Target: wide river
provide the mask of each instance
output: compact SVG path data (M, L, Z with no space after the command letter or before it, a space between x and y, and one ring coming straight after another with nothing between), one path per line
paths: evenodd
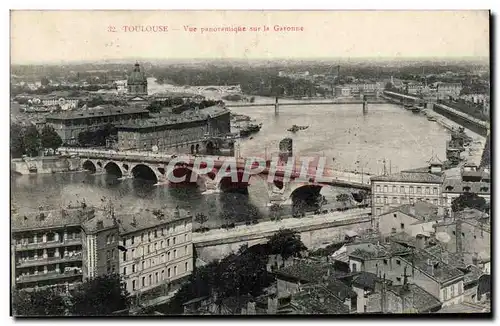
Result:
M326 155L336 168L343 170L357 170L377 174L382 173L385 164L387 171L392 173L405 169L424 166L434 152L440 159L445 160L445 143L449 133L445 128L434 122L429 121L422 115L417 115L393 104L370 104L368 114L363 115L361 104L340 105L281 106L279 116L275 116L273 107L251 107L230 109L234 112L247 115L264 124L262 129L250 139L241 140L239 148L242 156L271 154L276 152L279 141L285 137L293 138L294 152L299 155ZM267 211L268 195L263 181L251 182L248 195L225 193L203 194L196 188L170 188L132 179L120 180L108 175L96 175L80 172L64 174L12 176L11 183L13 204L21 211L37 210L41 206L53 208L83 200L90 204L100 205L103 198L115 200L117 209L131 210L146 206L187 208L194 212L203 212L209 216L208 227L218 224L228 218L238 221L264 216ZM322 193L330 203L341 189L323 188ZM294 124L310 126L305 130L293 134L285 130ZM150 88L156 91L161 87L150 80ZM256 103L272 102L272 99L257 98Z

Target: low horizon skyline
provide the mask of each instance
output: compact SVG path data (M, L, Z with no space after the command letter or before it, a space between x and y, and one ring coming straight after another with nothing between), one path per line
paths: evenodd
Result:
M326 57L308 58L247 58L249 59L231 57L223 58L198 58L194 57L188 58L173 58L167 59L151 57L129 57L89 60L72 60L36 61L20 63L13 63L11 60L11 66L56 65L63 64L70 65L93 64L125 64L138 62L147 63L159 62L170 63L175 63L179 62L186 63L191 61L204 62L217 62L221 61L234 62L289 62L298 63L302 62L334 63L338 62L347 63L368 63L372 62L397 63L415 63L419 62L446 63L455 63L462 62L472 64L490 65L491 56L477 57L408 57L334 57L330 58Z
M221 60L260 60L303 59L345 58L352 61L367 58L447 58L490 58L489 38L490 14L488 10L424 11L232 11L50 11L36 11L14 10L11 14L11 63L18 64L76 62L91 62L103 60L129 60L139 58L156 61L160 57L165 57L169 60ZM129 31L136 26L140 30ZM248 28L244 32L237 28Z

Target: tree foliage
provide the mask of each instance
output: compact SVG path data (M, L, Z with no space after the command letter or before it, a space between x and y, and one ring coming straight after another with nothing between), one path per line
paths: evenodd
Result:
M30 292L17 290L13 292L12 300L13 308L13 314L16 316L60 316L65 314L66 308L66 304L62 296L53 288L46 288L48 289L34 290Z
M479 196L475 193L465 192L458 197L453 200L451 207L453 212L462 211L467 208L471 208L483 211L487 210L487 204L485 199Z
M54 150L58 149L62 144L62 140L61 138L56 132L52 126L47 125L42 129L41 136L41 146L44 148L50 148Z
M77 289L73 295L72 302L70 309L71 314L78 316L103 316L110 315L114 312L129 308L129 295L123 282L118 274L110 274L108 275L99 276L81 284Z
M208 221L208 217L205 214L201 213L197 213L195 216L194 220L201 225L202 225Z
M30 156L37 156L42 146L41 147L41 142L40 135L38 131L34 125L29 125L26 129L24 133L23 141L25 149L26 154Z
M24 139L23 130L22 126L18 124L12 124L10 130L10 149L12 157L16 158L20 158L23 154L24 155L26 151L24 143Z
M307 249L300 239L300 235L293 231L289 229L281 229L270 238L268 242L269 248L271 254L279 254L285 259L294 256L299 256L301 252Z

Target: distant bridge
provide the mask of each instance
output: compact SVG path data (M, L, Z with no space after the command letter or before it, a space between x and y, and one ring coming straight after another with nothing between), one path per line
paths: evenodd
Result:
M335 170L326 166L322 171L318 169L318 162L311 162L307 170L303 171L301 164L296 161L293 166L272 166L268 160L263 171L245 178L243 173L252 161L251 159L220 156L171 155L163 153L104 150L81 148L60 148L61 153L79 157L81 168L99 173L104 172L116 175L123 178L133 177L153 180L158 184L166 184L177 185L168 181L172 176L178 178L184 177L188 180L197 180L194 182L206 190L224 191L239 190L245 190L252 178L259 178L267 181L270 202L285 204L290 204L294 196L302 195L307 196L318 195L323 186L329 185L357 190L370 190L370 175ZM200 159L214 162L213 168L204 175L197 175L193 168L196 159ZM228 175L218 179L218 173L221 168L227 169L229 162L235 162L237 170L238 181L234 182ZM175 163L173 168L168 166L173 159ZM207 168L204 164L199 168ZM251 168L257 168L253 163ZM269 174L274 172L274 176L269 176Z
M279 106L292 106L315 105L324 105L357 104L362 104L365 102L361 99L355 99L351 100L345 100L323 101L312 101L290 102L278 102ZM264 106L274 107L277 103L254 103L232 104L227 104L226 102L226 107L260 107ZM380 104L387 103L387 101L380 99L370 99L366 102L369 104Z

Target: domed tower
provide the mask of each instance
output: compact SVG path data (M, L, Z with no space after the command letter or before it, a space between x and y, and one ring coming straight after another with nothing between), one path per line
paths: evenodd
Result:
M127 82L128 94L134 96L142 96L147 95L147 80L143 70L142 72L139 63L136 63L132 72L129 76Z

